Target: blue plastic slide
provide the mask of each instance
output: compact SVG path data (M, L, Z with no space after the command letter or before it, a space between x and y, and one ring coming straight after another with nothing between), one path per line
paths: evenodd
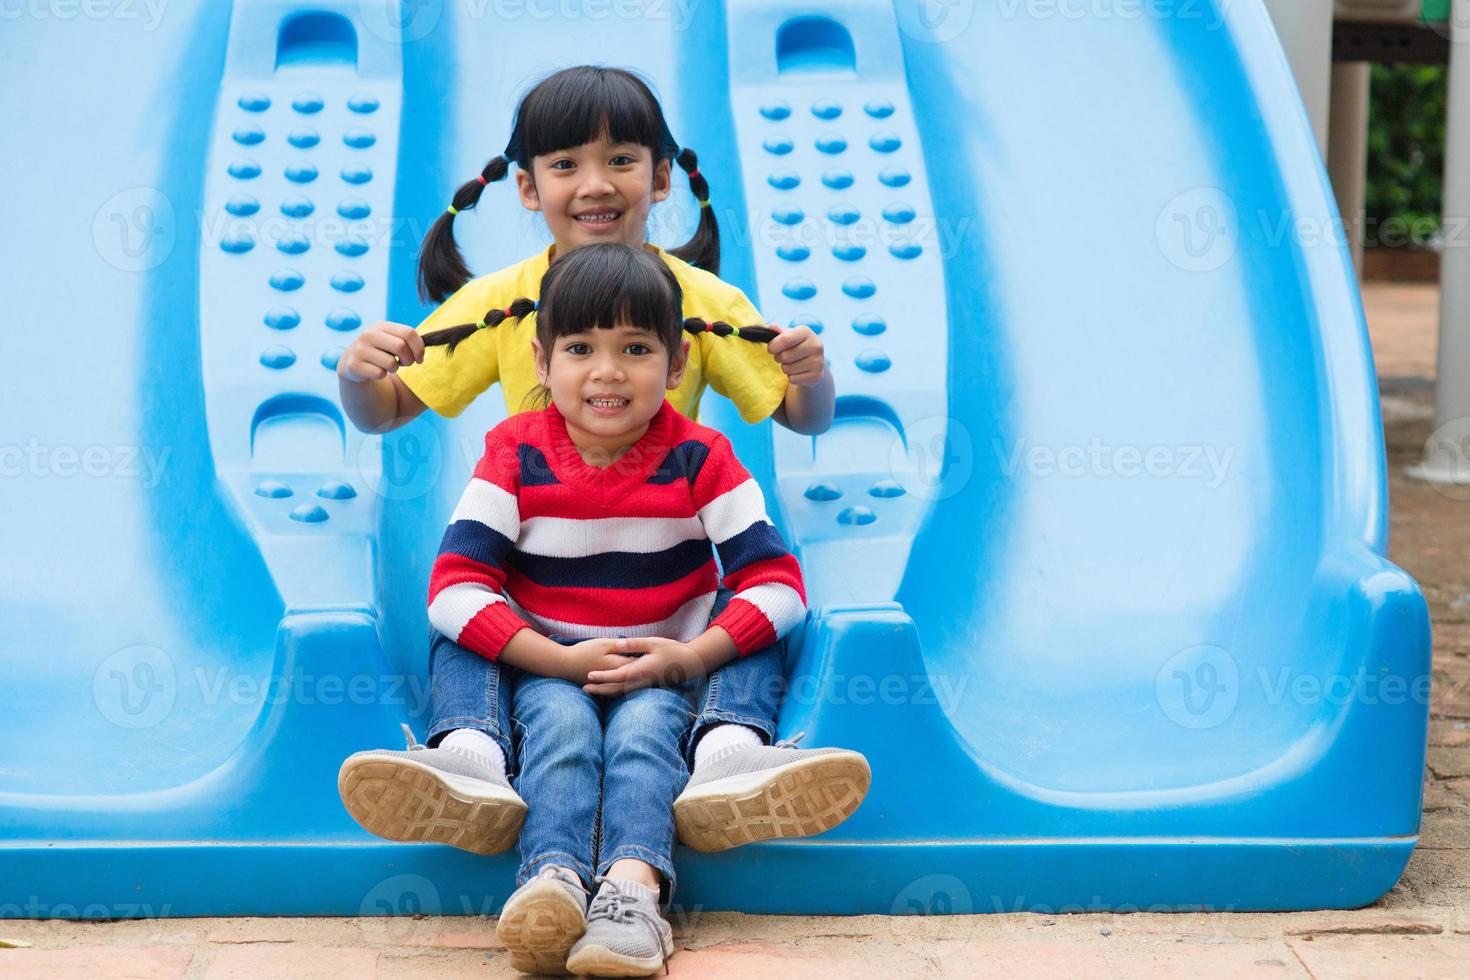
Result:
M1090 4L1009 0L804 2L259 0L168 5L16 5L0 35L7 368L0 422L0 718L0 916L486 913L507 896L515 859L375 840L351 822L336 794L337 766L355 749L401 746L401 721L422 733L428 706L426 574L448 516L503 402L497 389L452 423L429 415L384 438L356 432L337 402L336 356L364 323L421 319L412 279L419 239L457 186L505 144L516 98L534 80L568 63L616 63L643 71L664 97L677 138L698 150L724 227L725 273L772 319L820 328L840 392L835 425L817 439L741 422L727 402L710 395L702 419L730 433L805 566L813 612L794 642L782 733L868 753L874 787L854 817L823 837L679 857L682 905L761 912L889 913L1140 908L1280 909L1363 906L1392 887L1416 843L1427 720L1429 621L1416 583L1386 560L1386 464L1364 320L1323 167L1278 42L1257 0ZM488 273L547 245L545 226L498 184L455 225L473 269ZM683 241L697 210L682 180L652 229L663 243Z

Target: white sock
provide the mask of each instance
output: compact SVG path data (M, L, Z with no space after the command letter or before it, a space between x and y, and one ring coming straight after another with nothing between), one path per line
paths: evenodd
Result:
M505 759L503 751L496 741L488 734L479 730L466 728L453 730L440 741L438 748L451 749L478 758L502 776L505 776Z
M695 772L716 760L746 746L760 746L764 744L760 734L754 728L734 723L721 723L707 730L696 745L695 752Z

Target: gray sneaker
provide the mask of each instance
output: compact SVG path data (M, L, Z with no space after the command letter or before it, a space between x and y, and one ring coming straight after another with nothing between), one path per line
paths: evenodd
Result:
M445 748L430 749L416 742L409 725L403 725L408 751L373 750L354 753L339 768L338 791L348 812L366 831L393 841L442 843L478 854L497 854L510 848L517 839L527 807L502 774L475 755Z
M627 888L630 883L598 876L601 885L588 914L586 932L574 945L566 961L567 969L579 975L602 977L624 977L647 976L662 967L667 971L667 961L674 951L671 927L659 912L656 896L650 897L647 893L654 890L641 887Z
M673 806L679 840L697 851L720 851L763 840L817 835L838 825L858 808L870 787L870 768L862 753L838 748L796 749L797 737L768 746L746 746L715 760L692 776Z
M568 953L587 929L587 893L576 875L566 869L546 865L539 873L517 889L505 903L497 923L497 936L511 955L512 967L526 973L563 974L568 972Z

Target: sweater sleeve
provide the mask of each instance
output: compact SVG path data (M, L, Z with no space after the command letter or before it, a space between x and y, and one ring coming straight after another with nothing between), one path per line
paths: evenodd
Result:
M768 516L760 487L736 457L727 438L720 434L712 443L693 486L695 505L703 528L717 550L723 571L723 584L736 593L726 607L709 625L723 627L732 636L741 657L769 645L798 625L806 614L806 598L801 569Z
M452 516L431 571L428 616L433 627L462 646L494 661L518 630L532 627L509 607L504 594L505 562L517 539L520 531L518 443L506 422L487 433L485 451Z

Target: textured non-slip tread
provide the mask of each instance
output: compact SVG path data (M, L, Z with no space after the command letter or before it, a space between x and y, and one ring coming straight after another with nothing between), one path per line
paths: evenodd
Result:
M867 792L871 779L870 768L860 755L845 752L818 756L772 771L771 778L752 788L676 802L674 809L679 840L697 851L720 851L768 839L813 836L837 826L857 809Z
M586 929L585 913L562 885L551 879L534 879L524 892L514 895L502 911L496 927L497 937L510 954L512 967L523 972L539 974L564 974L568 972L567 954Z
M515 845L525 814L524 804L468 799L423 766L403 760L381 758L349 759L339 773L339 792L346 809L360 825L374 835L393 841L442 843L481 855L498 854Z

